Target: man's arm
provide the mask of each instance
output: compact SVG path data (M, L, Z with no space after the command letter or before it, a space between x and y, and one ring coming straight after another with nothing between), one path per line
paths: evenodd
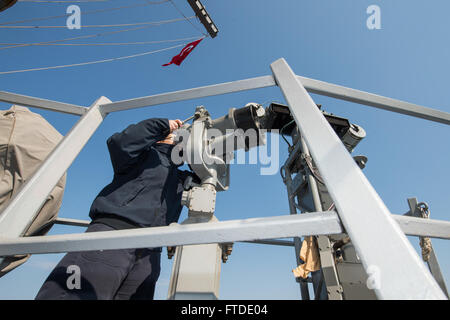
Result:
M131 125L121 132L113 134L107 141L107 143L115 175L124 172L138 160L139 156L153 144L163 139L174 129L172 124L168 119L162 118L151 118Z

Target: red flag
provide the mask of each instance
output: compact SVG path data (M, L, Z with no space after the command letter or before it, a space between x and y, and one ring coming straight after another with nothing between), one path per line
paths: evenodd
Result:
M183 62L182 61L189 55L189 53L204 39L202 38L188 44L183 48L179 54L173 57L170 63L164 64L161 66L167 66L174 63L174 64L179 65Z

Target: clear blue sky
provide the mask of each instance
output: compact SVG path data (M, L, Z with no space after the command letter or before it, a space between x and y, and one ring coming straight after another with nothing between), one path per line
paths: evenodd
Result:
M205 39L180 66L160 67L179 52L180 48L134 59L65 69L0 75L0 90L87 106L102 95L113 101L270 74L270 63L283 56L297 74L427 106L450 112L450 93L448 86L450 48L448 18L450 3L444 0L427 1L333 0L312 1L286 0L279 1L259 0L203 0L220 31L215 39ZM354 151L369 158L365 173L392 213L402 214L408 210L406 198L415 197L430 204L431 218L449 220L448 211L450 168L449 126L345 102L313 95L313 99L328 111L346 117L366 130L367 136ZM251 101L264 102L283 99L278 87L251 91L110 114L69 169L65 193L59 216L67 218L87 219L91 203L97 194L112 178L112 170L105 142L107 137L131 124L150 117L185 118L191 115L197 105L205 105L214 117L222 116L231 107L240 107ZM220 295L221 299L299 299L299 289L290 270L296 266L293 248L243 244L236 244L227 264L222 265ZM260 176L259 165L234 165L231 170L231 189L217 196L216 216L221 220L271 216L288 214L286 191L279 175ZM168 47L174 44L158 44L108 47L82 46L32 46L0 50L0 72L5 71L77 63L129 55ZM169 3L102 13L83 15L84 11L142 3L146 1L111 0L97 3L78 3L82 10L82 25L131 23L179 18L180 14ZM35 255L24 265L0 279L0 299L32 299L53 267L62 258L61 254ZM141 30L94 38L68 41L72 43L152 41L200 36L199 31L185 21ZM83 28L79 30L55 29L0 29L1 43L48 41L120 29ZM19 20L65 14L67 4L33 3L23 2L0 14L0 23ZM78 119L74 116L32 109L42 115L64 135ZM442 240L432 240L448 284L450 279L450 256L449 243ZM172 260L167 259L164 249L161 275L156 291L156 299L166 299ZM381 7L381 30L368 30L366 8L374 3ZM65 17L51 20L22 23L17 25L65 25ZM57 226L52 229L51 234L82 232L82 228ZM193 14L184 0L174 0L187 17ZM286 158L286 147L281 140L280 159ZM416 248L419 239L410 238ZM6 104L0 104L2 110L10 107ZM180 221L187 217L185 208Z

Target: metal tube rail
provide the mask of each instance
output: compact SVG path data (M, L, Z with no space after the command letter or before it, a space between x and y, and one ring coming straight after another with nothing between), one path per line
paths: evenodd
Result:
M382 96L322 81L300 76L296 76L300 81L308 92L368 106L399 113L424 119L445 124L450 125L450 113L443 111L426 107L403 101ZM106 114L111 112L120 111L191 99L255 89L276 86L273 76L265 76L206 86L184 90L125 100L112 103L107 103L102 106ZM0 101L6 102L76 115L82 115L86 112L88 108L60 102L0 91Z
M12 238L0 237L0 256L5 256L17 254L55 253L65 252L154 247L188 245L210 243L223 243L252 240L273 239L320 234L333 234L342 233L342 228L336 212L319 212L309 214L282 216L225 221L209 223L186 224L188 225L175 224L165 227L156 227L73 234Z
M109 113L113 112L126 110L174 102L199 98L236 92L275 86L275 82L272 76L263 76L261 77L253 78L218 84L200 87L184 90L165 93L144 97L126 100L105 104L102 107L105 113Z
M450 240L450 221L445 221L430 219L425 220L421 218L411 217L407 217L399 215L393 215L394 220L398 223L403 232L407 235L412 236L417 236L443 239ZM83 220L62 218L56 218L55 224L75 226L84 227L88 227L91 221ZM294 246L294 241L278 240L253 240L251 241L242 241L249 243L264 244L286 246Z
M3 91L0 91L0 101L10 103L26 106L39 108L47 110L54 111L81 116L87 112L88 108L56 101L49 100L32 97L27 96Z
M392 217L398 224L404 233L409 236L426 237L450 240L450 221L446 221L433 219L426 219L393 214ZM83 220L63 218L57 218L54 224L69 225L71 226L88 227L91 222L88 220ZM293 246L294 242L288 242L284 240L270 240L271 244L276 244L277 241L279 245ZM244 241L247 242L262 243L268 242L265 240L260 241Z
M296 76L309 92L364 105L428 120L445 124L450 125L450 113L435 109L425 107L395 99L389 98L354 89L300 76ZM275 86L277 84L272 76L264 76L253 78L218 84L160 94L120 101L103 105L103 110L107 113L168 103L205 97L242 91Z
M285 240L249 240L247 241L239 241L237 242L250 243L259 244L270 245L285 246L294 247L295 245L293 241Z
M450 113L449 113L435 109L429 108L406 102L358 90L337 85L313 79L297 76L297 78L303 85L308 92L338 99L385 110L428 120L445 124L450 125Z
M392 215L402 230L406 235L413 236L426 237L444 239L450 240L450 222L441 220L429 219L425 219L416 217L412 217L399 215Z
M84 227L88 227L90 225L90 221L86 220L71 219L65 218L57 218L54 223L56 224L74 226ZM285 246L294 246L294 242L293 241L283 240L279 240L275 239L273 240L256 240L238 241L241 242L247 243L264 244L272 245Z

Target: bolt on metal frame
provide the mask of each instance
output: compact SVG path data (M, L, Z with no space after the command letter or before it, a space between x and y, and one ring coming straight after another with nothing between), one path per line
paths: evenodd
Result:
M344 227L354 243L366 270L376 267L381 278L381 285L375 290L378 299L446 299L444 294L407 239L405 234L445 238L450 239L450 222L391 215L383 202L347 151L315 105L308 92L315 93L450 125L450 114L445 112L295 75L283 58L271 63L272 75L115 102L102 96L88 108L0 91L0 101L80 115L80 119L50 154L40 167L0 214L0 256L24 253L62 252L147 247L258 240L341 233ZM78 234L32 237L21 237L39 211L47 196L107 115L113 112L260 88L275 86L279 86L286 99L290 109L339 212L323 212L299 215L218 222L214 224L203 225L175 226ZM78 221L65 221L72 224Z

